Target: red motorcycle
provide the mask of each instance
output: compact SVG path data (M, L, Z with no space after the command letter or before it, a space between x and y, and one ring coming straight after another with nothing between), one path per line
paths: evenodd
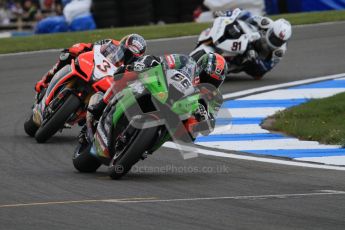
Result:
M32 112L29 117L25 122L24 127L26 133L30 136L34 137L40 143L44 143L58 131L72 126L78 123L82 123L85 121L87 108L91 96L98 91L105 92L111 85L113 81L113 75L118 69L116 60L119 60L116 52L117 48L113 43L109 42L108 44L102 45L95 45L92 51L81 54L74 60L57 72L46 89L36 95L35 102L33 106Z

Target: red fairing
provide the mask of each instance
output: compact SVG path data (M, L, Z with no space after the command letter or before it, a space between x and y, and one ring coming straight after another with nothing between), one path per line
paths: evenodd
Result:
M128 82L133 81L134 81L138 78L138 74L134 72L132 72L126 71L123 75L121 79L113 80L113 83L109 89L108 89L103 98L103 101L107 104L108 104L110 100L116 93L121 91L128 86Z
M71 78L76 76L85 80L85 78L80 74L76 71L75 66L74 60L72 60L71 65L71 67L72 71L60 80L54 87L51 91L46 100L45 103L48 106L51 101L53 98L57 89L63 84Z
M70 53L74 56L76 57L77 56L81 53L87 51L87 50L91 50L93 45L92 43L78 43L74 45L70 48L69 49L69 53Z
M106 92L111 86L114 81L114 78L111 76L107 76L109 77L105 77L101 79L92 85L93 89L97 92L99 91L103 92Z
M79 55L78 59L80 68L87 76L88 78L85 80L89 82L92 76L94 65L94 53L95 52L91 51Z

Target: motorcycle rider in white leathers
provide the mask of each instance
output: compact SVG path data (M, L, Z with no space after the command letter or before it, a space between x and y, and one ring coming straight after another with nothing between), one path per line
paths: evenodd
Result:
M237 72L243 71L250 75L255 79L259 80L268 72L273 68L281 61L287 50L287 43L292 35L292 28L290 23L284 19L279 19L275 21L267 17L259 16L252 16L248 11L242 11L242 12L238 19L248 22L257 28L261 35L261 39L255 41L248 46L247 52L235 58L231 63L231 64L239 67ZM231 16L231 11L223 13L218 12L218 16Z

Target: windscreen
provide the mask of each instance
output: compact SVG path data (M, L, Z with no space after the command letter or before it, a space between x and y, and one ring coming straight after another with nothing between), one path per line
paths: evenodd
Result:
M125 53L124 55L124 50L121 46L117 46L110 41L111 42L105 43L107 44L102 45L100 50L101 54L109 60L112 64L116 66L116 64L122 60L123 60Z

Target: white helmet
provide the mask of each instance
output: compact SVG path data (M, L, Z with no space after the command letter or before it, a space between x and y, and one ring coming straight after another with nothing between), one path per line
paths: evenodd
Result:
M276 49L280 47L286 43L291 37L292 33L292 29L291 25L287 20L283 19L278 19L272 23L270 28L267 31L266 36L266 40L269 47L273 49Z

